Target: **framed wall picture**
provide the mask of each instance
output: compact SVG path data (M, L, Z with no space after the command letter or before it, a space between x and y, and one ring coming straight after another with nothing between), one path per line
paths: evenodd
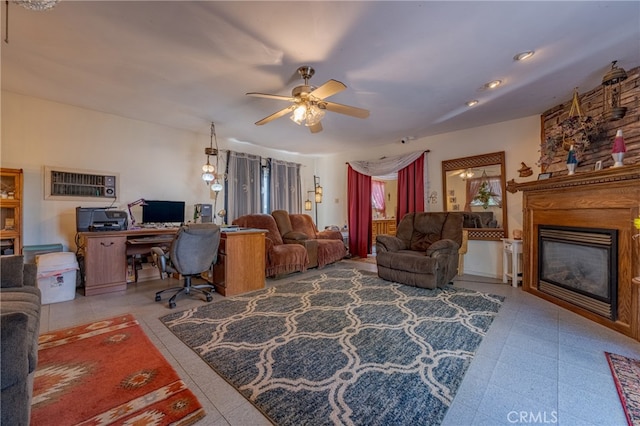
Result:
M542 180L549 179L552 175L552 173L551 172L547 172L545 173L540 173L538 176L538 180Z
M601 170L602 168L602 160L600 160L595 163L594 171L595 170Z

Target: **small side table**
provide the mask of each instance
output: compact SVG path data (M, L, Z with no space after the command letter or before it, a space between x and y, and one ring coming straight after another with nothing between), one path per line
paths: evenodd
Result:
M513 287L518 287L518 282L522 279L520 278L522 259L522 240L508 239L503 239L503 283L508 283L509 279L511 279Z

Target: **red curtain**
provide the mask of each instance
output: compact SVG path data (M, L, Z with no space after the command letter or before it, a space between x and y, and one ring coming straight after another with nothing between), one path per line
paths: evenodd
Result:
M399 222L407 213L414 212L420 212L424 211L424 154L406 167L398 171L398 197L396 222Z
M349 248L352 255L366 258L370 251L371 239L372 212L371 199L371 177L358 173L348 164L348 193L349 202L348 215L349 237Z

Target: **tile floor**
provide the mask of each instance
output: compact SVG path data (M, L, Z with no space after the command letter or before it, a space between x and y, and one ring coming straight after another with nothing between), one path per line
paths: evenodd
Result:
M448 426L477 425L551 424L568 425L626 425L626 420L604 354L604 350L640 359L640 343L536 297L493 279L466 275L457 278L454 285L505 296L506 300L480 347L443 422ZM180 284L175 280L153 280L130 285L125 293L86 297L78 293L74 300L43 306L41 332L72 326L125 313L134 314L148 335L203 404L208 415L197 424L201 426L250 426L271 424L256 409L204 363L198 356L179 341L157 318L171 312L165 303L154 302L155 291ZM178 311L207 303L189 296L177 300ZM341 264L375 271L375 264L345 260ZM268 280L267 285L275 285L299 279L301 275L296 274L280 280ZM316 274L324 271L310 270L305 274ZM213 302L223 297L216 294Z

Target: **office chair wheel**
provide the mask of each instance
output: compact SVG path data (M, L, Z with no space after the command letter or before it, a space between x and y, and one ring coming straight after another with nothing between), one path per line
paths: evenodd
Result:
M171 302L170 300L169 304L169 308L172 309L176 307L176 303L175 302Z
M155 297L155 301L157 302L160 302L161 300L161 296L157 294Z
M210 293L206 293L206 300L207 302L211 302L213 299L212 295Z

